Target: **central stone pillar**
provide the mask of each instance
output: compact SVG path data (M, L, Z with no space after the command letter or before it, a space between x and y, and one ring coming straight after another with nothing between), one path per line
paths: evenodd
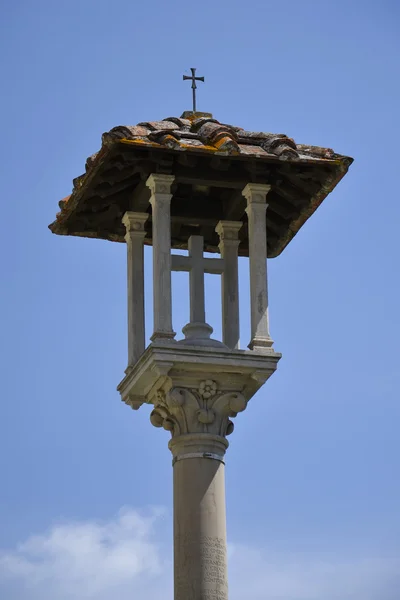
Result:
M228 443L223 437L208 434L192 435L188 434L172 439L169 444L173 457L174 505L174 600L228 600L227 552L226 546L225 476L223 459Z
M219 374L218 378L198 380L199 373L194 369L183 374L181 370L178 376L182 384L174 387L175 377L167 377L150 401L155 405L150 417L153 425L166 429L173 434L169 446L173 456L174 486L174 556L175 600L228 600L225 496L224 457L228 444L226 438L233 430L232 418L247 407L247 400L240 390L240 384L237 375Z
M174 600L228 600L224 458L228 443L227 438L234 430L233 418L246 409L249 400L274 372L281 355L272 351L266 355L256 352L230 349L225 346L203 346L161 341L149 345L133 370L129 372L118 387L123 401L136 410L144 403L154 406L149 418L154 427L163 428L171 434L169 445L173 458L174 504Z

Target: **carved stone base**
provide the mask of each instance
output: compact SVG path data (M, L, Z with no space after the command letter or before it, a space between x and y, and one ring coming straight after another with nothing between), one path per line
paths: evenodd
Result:
M222 342L212 339L211 335L213 332L213 328L206 323L200 322L202 323L189 323L183 327L182 331L186 338L177 342L181 344L203 346L210 347L210 346L227 348Z

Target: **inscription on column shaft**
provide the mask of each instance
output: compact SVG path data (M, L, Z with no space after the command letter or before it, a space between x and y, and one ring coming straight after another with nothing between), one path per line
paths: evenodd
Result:
M177 600L218 600L228 600L228 590L226 560L226 547L224 539L210 536L204 536L197 540L189 539L187 536L179 535L176 540L179 551L187 566L192 563L190 570L194 575L196 573L197 577L191 578L191 582L187 580L188 571L186 571L186 578L176 571L175 575L175 591Z

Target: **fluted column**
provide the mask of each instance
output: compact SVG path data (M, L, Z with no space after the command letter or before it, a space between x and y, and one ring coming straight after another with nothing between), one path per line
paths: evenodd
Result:
M251 339L249 345L250 349L264 351L272 346L273 342L270 336L269 329L268 302L267 273L267 245L266 212L267 206L266 197L271 187L270 185L249 183L242 192L247 200L247 205L249 248L251 319Z
M145 325L144 302L144 258L143 247L145 235L144 225L148 218L148 213L126 212L122 220L126 228L127 258L128 304L128 365L126 371L127 373L133 367L145 349Z
M216 227L216 231L220 238L219 249L224 262L224 268L222 272L222 318L223 340L224 344L232 349L239 348L240 325L239 322L239 295L238 272L238 250L239 244L238 233L242 226L242 222L228 221L220 221Z
M151 174L147 180L146 185L151 189L152 221L153 263L154 332L150 340L172 339L176 336L172 326L172 300L171 277L171 227L170 220L171 186L174 180L174 176L161 174Z

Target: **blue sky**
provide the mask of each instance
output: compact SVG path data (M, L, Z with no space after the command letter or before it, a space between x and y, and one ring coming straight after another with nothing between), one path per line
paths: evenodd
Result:
M190 85L181 80L193 65L207 78L198 95L198 107L222 121L249 129L286 133L298 142L331 147L356 159L349 173L279 258L269 261L271 329L276 349L284 353L277 372L238 418L227 458L227 497L231 600L397 600L400 583L399 372L398 360L399 318L398 183L400 7L396 2L257 1L143 2L93 0L61 2L20 0L3 6L0 38L2 131L1 160L2 234L1 238L2 306L2 413L0 435L1 488L0 503L0 595L7 600L108 600L112 593L123 600L134 597L171 598L172 475L167 433L151 427L146 407L135 413L122 404L116 390L126 365L125 246L102 241L54 236L46 229L58 209L58 200L71 193L73 178L83 173L86 158L100 148L101 133L117 125L178 116L191 105ZM188 318L187 275L174 274L174 326L178 332ZM207 279L207 319L219 332L218 277ZM242 341L249 338L246 262L241 260ZM150 314L150 254L146 251L148 308Z

